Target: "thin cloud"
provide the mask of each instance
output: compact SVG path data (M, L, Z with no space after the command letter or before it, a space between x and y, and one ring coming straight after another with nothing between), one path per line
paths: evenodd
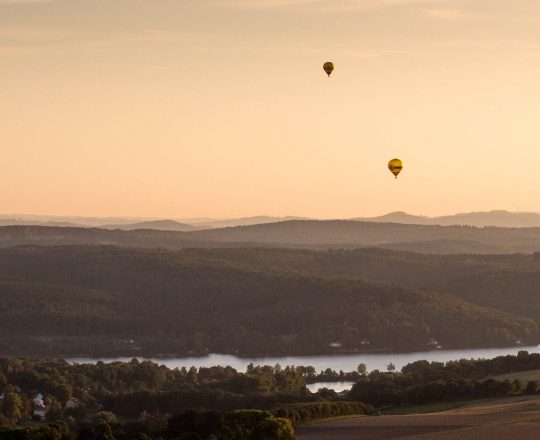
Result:
M208 5L226 7L247 10L271 10L288 11L292 13L308 13L339 14L354 12L366 13L381 10L408 12L420 18L427 19L453 21L481 21L494 20L508 15L505 11L513 5L507 0L500 0L493 8L488 5L482 6L472 0L455 1L451 0L206 0Z
M60 1L62 0L0 0L0 6L5 5L29 4L44 3L48 3Z
M0 26L0 58L8 56L20 56L37 53L47 47L64 44L69 38L70 34L67 30L54 28L41 28Z
M426 18L444 21L487 21L493 19L488 16L482 15L461 9L447 8L442 9L425 9L421 11L421 13L425 19Z
M248 9L274 9L283 8L310 7L314 10L338 12L352 10L367 10L384 7L397 6L420 5L426 5L444 3L448 0L339 0L341 1L333 0L212 0L212 4Z
M281 7L300 6L305 5L327 3L327 1L321 0L247 0L214 0L212 3L225 6L229 6L241 8L252 9L281 8Z
M51 28L27 27L5 26L0 28L0 41L5 42L31 42L56 41L64 39L69 34L65 29Z

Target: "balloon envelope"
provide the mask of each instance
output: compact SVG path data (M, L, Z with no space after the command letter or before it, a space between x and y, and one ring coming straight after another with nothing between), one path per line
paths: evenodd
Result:
M331 62L325 62L323 66L324 71L326 72L328 76L330 76L334 69L334 64Z
M393 159L389 161L388 166L389 169L392 174L397 178L403 167L402 161L399 159Z

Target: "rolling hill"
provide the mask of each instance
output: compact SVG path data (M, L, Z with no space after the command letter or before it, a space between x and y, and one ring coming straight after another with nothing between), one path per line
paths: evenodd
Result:
M139 222L128 224L114 224L101 226L101 228L107 229L118 230L153 230L176 231L184 232L189 231L193 231L201 229L195 226L183 223L178 222L173 220L156 220L152 221Z
M180 252L95 246L72 246L68 247L25 247L0 250L0 296L3 306L0 310L0 351L4 354L24 355L99 354L176 354L218 352L255 355L284 354L315 354L332 352L330 344L337 341L342 344L342 351L354 351L364 348L362 341L369 340L371 350L422 349L433 338L448 347L467 347L509 345L516 341L535 342L538 336L538 325L532 320L489 307L476 305L455 295L394 285L380 285L355 279L296 273L276 267L271 272L260 270L237 259L192 254L196 250Z
M419 253L426 247L426 253L505 253L520 252L529 253L540 250L540 228L502 228L490 227L480 228L465 226L412 225L393 223L380 223L338 220L330 221L297 220L268 224L198 231L188 234L189 237L204 241L236 243L255 243L278 246L291 247L335 248L384 247L389 249L398 248L403 251L412 248Z
M540 325L540 254L526 255L427 255L376 249L334 250L320 252L307 250L283 249L246 248L244 249L192 249L184 250L182 254L220 261L235 262L243 266L258 270L296 273L311 276L350 279L360 279L382 285L397 285L412 288L425 288L433 291L449 293L460 297L468 302L492 308L533 319Z
M256 246L325 249L341 248L348 249L374 247L434 254L478 253L491 254L518 253L532 253L540 250L540 228L505 228L487 227L415 225L336 220L331 221L295 220L275 223L185 232L144 229L129 231L88 228L72 228L21 226L0 227L0 247L24 245L39 245L106 244L150 248L182 249L189 247L235 247Z
M496 211L463 213L452 215L432 217L413 215L399 211L390 213L376 217L363 217L352 219L354 220L376 222L388 222L408 224L429 225L438 225L445 226L460 225L480 227L492 226L497 227L522 228L540 227L540 214L531 212L512 212L501 210L494 210Z
M191 224L198 227L199 229L222 228L240 226L245 226L263 224L274 223L293 220L308 220L304 217L287 216L283 217L267 216L253 216L251 217L247 217L228 219L204 219L196 220L198 219L191 220L189 219L182 222Z

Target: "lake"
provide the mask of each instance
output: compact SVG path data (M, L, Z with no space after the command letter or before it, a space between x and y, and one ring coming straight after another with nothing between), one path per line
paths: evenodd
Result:
M243 358L231 355L213 354L201 357L167 358L138 358L139 360L148 359L171 368L191 367L230 366L239 371L245 371L250 362L255 365L308 366L312 366L318 371L329 368L333 370L354 371L360 363L365 363L369 372L376 369L385 370L389 363L395 364L397 372L406 364L419 360L443 362L461 359L476 359L481 358L488 359L505 355L514 355L523 350L531 352L538 352L540 346L519 346L517 347L477 349L447 350L435 350L404 353L373 353L338 355L271 357ZM130 361L131 357L107 358L66 358L69 363L95 363L99 361L107 362L124 361Z
M343 381L341 382L319 382L311 384L307 384L306 386L309 391L316 393L320 389L325 388L330 389L338 393L350 390L355 383L351 381Z

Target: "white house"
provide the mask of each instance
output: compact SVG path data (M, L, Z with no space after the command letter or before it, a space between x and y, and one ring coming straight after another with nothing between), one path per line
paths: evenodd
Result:
M40 420L44 420L47 412L47 410L44 403L44 396L40 393L39 393L34 397L33 402L33 408L34 406L33 414L35 417L39 417Z

